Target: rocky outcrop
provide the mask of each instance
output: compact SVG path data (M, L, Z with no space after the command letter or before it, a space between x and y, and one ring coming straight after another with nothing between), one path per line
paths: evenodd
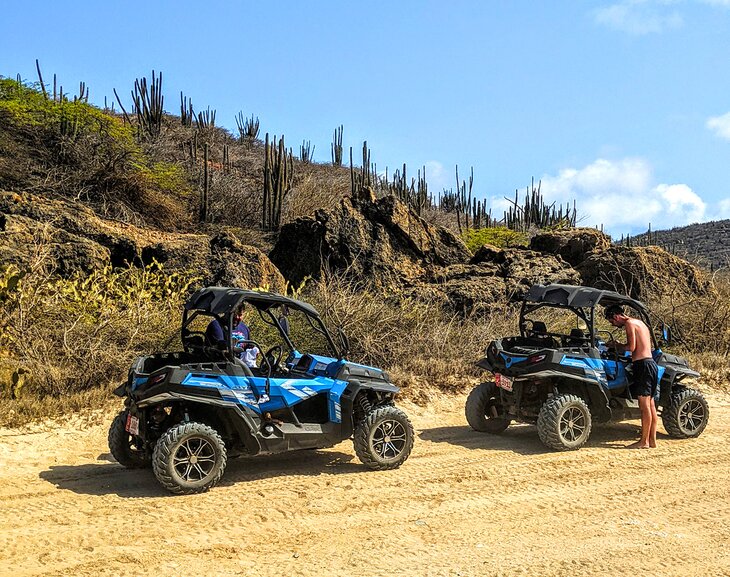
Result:
M544 254L524 249L501 249L486 244L478 250L469 264L455 265L434 270L427 278L425 283L416 289L415 294L444 302L455 312L469 313L492 310L495 304L501 307L504 302L520 300L532 285L556 283L580 284L580 275L559 257Z
M377 200L370 198L344 199L336 210L319 210L311 217L299 219L282 227L278 240L270 255L271 259L293 285L299 285L306 277L319 278L325 270L344 272L353 279L364 279L380 288L399 290L420 282L430 268L447 266L466 262L472 255L461 240L448 230L430 225L395 197L390 196Z
M110 261L110 253L108 249L90 240L58 228L49 223L40 223L24 216L0 214L0 263L17 265L20 269L39 265L43 261L51 262L59 274L67 276L77 272L89 272L108 265Z
M593 252L576 267L584 285L614 290L640 300L648 300L651 296L673 295L681 297L689 297L706 294L714 289L708 275L692 264L657 247L634 247L612 246L608 249Z
M531 239L529 248L535 251L557 255L573 266L580 264L593 252L607 250L611 245L611 237L597 230L589 228L579 228L577 229L544 232L536 235Z
M230 232L220 233L211 237L206 235L169 233L136 227L130 224L103 219L82 204L31 195L0 192L0 263L13 263L22 268L29 266L38 258L45 258L48 265L64 276L80 271L87 272L108 266L146 265L156 261L170 272L192 272L201 275L201 284L250 288L264 287L280 292L286 291L286 281L265 254L258 249L244 244Z

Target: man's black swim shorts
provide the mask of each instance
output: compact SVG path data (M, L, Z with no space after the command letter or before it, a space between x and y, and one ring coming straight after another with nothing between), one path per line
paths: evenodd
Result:
M632 368L633 376L630 390L633 397L644 396L648 396L652 397L656 396L658 385L658 369L657 365L653 359L649 358L647 359L637 360L632 363Z

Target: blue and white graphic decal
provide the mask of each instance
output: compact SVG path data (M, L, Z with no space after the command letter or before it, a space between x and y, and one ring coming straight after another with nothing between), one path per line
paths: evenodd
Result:
M329 417L330 421L337 423L342 423L341 404L341 397L348 385L348 382L338 380L334 382L329 393L328 398Z
M319 378L309 379L283 379L271 378L270 383L269 399L265 402L260 404L258 408L261 412L272 411L293 406L314 396L321 393L328 393L334 382L330 379ZM266 377L254 377L250 379L254 392L260 397L265 393Z

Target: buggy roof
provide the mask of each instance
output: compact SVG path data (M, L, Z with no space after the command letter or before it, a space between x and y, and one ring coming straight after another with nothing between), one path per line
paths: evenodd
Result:
M185 310L197 310L216 315L229 314L241 303L248 303L259 309L266 310L274 306L285 305L294 310L300 310L312 316L319 317L317 310L307 303L274 293L225 287L206 287L199 290L189 297L185 305Z
M646 311L645 305L639 301L614 291L604 290L589 287L555 284L548 285L533 285L524 298L525 303L539 303L559 305L571 307L594 307L600 304L604 306L613 304L628 305L638 310Z

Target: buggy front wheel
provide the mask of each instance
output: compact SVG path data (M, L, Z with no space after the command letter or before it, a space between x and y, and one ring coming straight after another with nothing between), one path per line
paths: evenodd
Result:
M662 408L662 422L667 432L671 437L680 438L691 438L699 436L704 430L709 418L709 408L704 396L697 390L688 388L672 394L669 406Z
M189 494L205 492L219 482L225 470L227 459L225 444L218 433L212 428L201 423L190 422L179 424L170 428L157 442L152 457L153 471L160 484L169 491L176 494Z
M408 457L412 449L414 441L414 433L412 424L405 413L396 407L388 405L373 409L357 424L353 440L355 452L363 464L372 469L383 470L398 468Z
M551 397L543 404L538 415L537 426L539 438L548 448L561 451L568 450L576 450L583 446L589 438L592 425L590 411L584 400L576 395L564 394Z

